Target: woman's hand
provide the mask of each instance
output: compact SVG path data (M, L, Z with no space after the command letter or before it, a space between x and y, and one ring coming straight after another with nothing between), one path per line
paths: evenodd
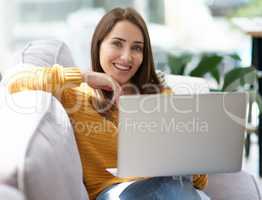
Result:
M95 89L100 89L108 91L113 91L113 98L112 100L116 102L118 105L119 99L119 97L121 93L121 87L117 81L116 81L110 76L104 73L94 72L88 72L82 75L84 80L90 87L91 87Z

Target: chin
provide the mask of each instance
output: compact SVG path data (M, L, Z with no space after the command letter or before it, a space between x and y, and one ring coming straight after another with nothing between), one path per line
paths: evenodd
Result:
M128 81L119 81L117 82L121 85L120 86L124 85L128 83Z
M121 86L128 83L129 81L129 79L115 79Z

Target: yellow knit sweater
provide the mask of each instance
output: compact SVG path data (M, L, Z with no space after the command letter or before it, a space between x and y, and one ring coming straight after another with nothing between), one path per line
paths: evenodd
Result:
M119 183L136 179L135 177L125 178L121 178L115 177L105 170L107 168L115 168L117 159L117 118L118 112L116 108L111 108L109 117L105 117L95 111L92 105L93 91L87 84L83 83L81 78L80 69L75 67L70 67L64 68L58 65L54 65L52 68L35 67L29 70L20 71L14 76L13 76L8 85L9 91L13 93L26 90L42 90L50 92L62 103L70 118L74 131L82 163L84 176L84 182L91 200L94 200L101 191L114 183ZM207 175L193 175L193 185L199 189L203 189L206 185L208 180Z

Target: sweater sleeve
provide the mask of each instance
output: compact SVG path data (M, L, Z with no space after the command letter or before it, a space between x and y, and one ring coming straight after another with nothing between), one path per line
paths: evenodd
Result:
M65 68L59 65L55 65L52 67L32 67L28 69L21 70L10 77L7 82L8 90L12 93L28 90L41 90L45 91L50 92L55 96L61 94L61 90L71 87L75 87L79 86L82 81L81 73L79 68L75 67L67 67Z
M196 189L203 190L208 184L208 175L193 175L193 185Z

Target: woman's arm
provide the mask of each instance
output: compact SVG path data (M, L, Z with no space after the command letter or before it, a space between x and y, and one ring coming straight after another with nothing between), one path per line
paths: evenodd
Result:
M12 93L28 90L40 90L50 92L59 99L66 88L73 88L78 86L84 81L91 87L95 89L99 89L106 90L114 92L114 99L117 103L121 92L121 88L119 84L111 77L105 73L89 72L81 75L80 69L76 67L63 67L59 65L55 65L52 67L35 67L25 68L16 73L9 77L5 81L8 86L8 90Z
M82 77L79 68L75 67L67 67L65 68L59 65L55 65L52 67L32 67L23 69L9 77L6 81L8 86L8 90L12 93L28 90L41 90L45 91L50 92L55 96L61 94L61 90L65 88L74 87L79 86L82 81Z

